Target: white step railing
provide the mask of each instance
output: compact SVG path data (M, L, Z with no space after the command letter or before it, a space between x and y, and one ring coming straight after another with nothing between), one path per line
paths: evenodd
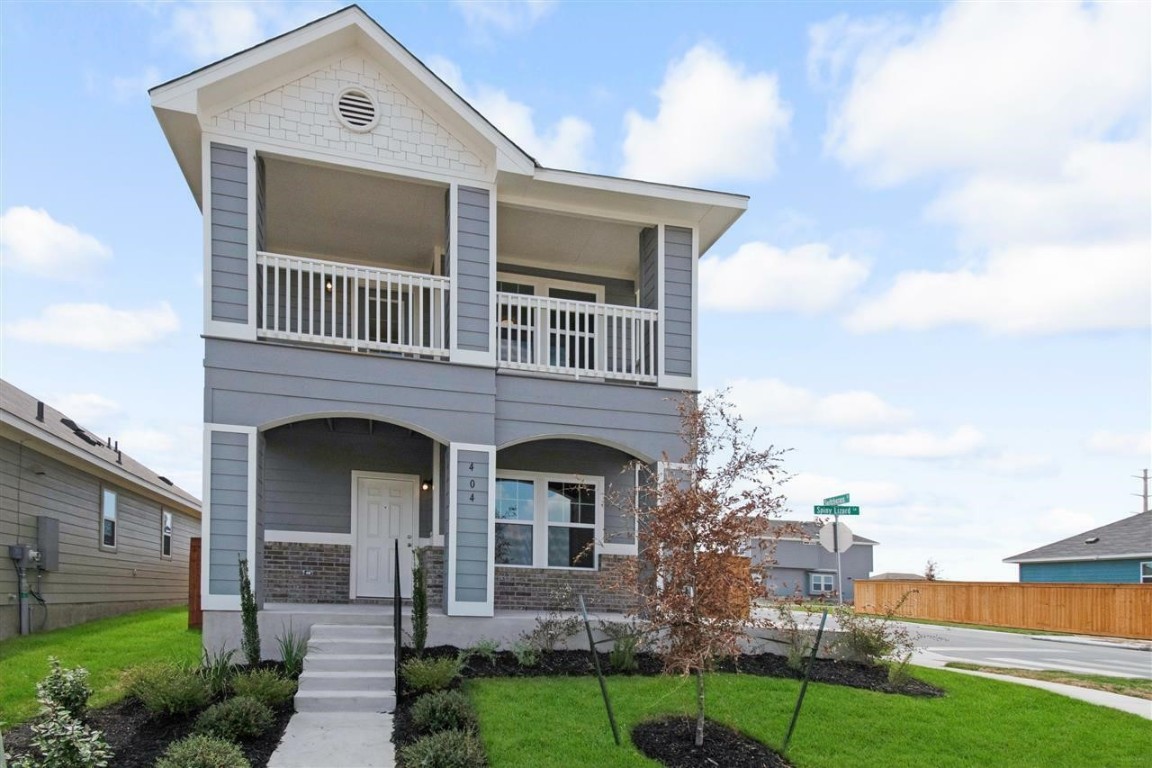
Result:
M657 379L656 359L658 322L658 310L506 293L497 293L499 361L504 367L533 371L654 383Z
M450 280L444 277L345 264L315 259L257 252L257 325L259 338L301 341L350 348L448 357L448 341L446 315Z

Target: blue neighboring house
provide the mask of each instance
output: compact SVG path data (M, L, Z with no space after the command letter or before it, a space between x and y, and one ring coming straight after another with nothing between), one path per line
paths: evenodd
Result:
M1019 564L1019 582L1126 583L1152 584L1152 511L1146 511L1120 520L1005 559L1003 562Z

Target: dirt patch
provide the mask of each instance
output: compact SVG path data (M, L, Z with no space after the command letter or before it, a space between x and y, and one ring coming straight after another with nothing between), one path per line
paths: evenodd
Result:
M706 719L703 745L695 746L696 723L694 718L681 716L660 719L642 723L632 730L632 741L644 755L670 768L791 768L792 764L763 744L721 724Z

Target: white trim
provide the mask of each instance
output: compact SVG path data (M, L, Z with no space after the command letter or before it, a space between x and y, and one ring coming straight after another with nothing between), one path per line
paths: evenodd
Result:
M353 546L352 534L306 531L290 531L265 529L264 538L265 543L292 543Z
M665 224L661 223L657 225L657 316L659 320L658 329L656 369L658 381L658 386L662 386L665 379L665 349L666 327L665 294L665 242L666 238Z
M530 568L536 570L553 570L575 572L599 572L599 558L603 553L604 492L605 482L603 476L597 476L547 472L532 472L513 470L498 470L494 480L524 480L534 482L534 517L532 521L506 521L512 524L531 525L533 529L533 561L530 565L516 564L500 564L500 568ZM550 481L594 486L596 493L595 523L591 527L595 543L593 564L591 568L568 566L553 566L548 564L548 549L547 530L550 525L562 525L563 527L589 529L586 524L552 523L547 518L547 485ZM492 500L493 536L495 528L495 499ZM606 554L622 554L614 551Z
M548 291L552 288L590 293L596 297L596 303L603 304L605 300L605 286L589 283L505 272L497 272L492 284L495 288L496 281L514 283L531 286L535 290L534 296L549 298ZM500 291L494 289L494 295Z
M465 443L449 443L448 495L449 501L448 550L445 571L445 590L447 598L447 614L451 616L494 616L494 580L495 520L492 512L495 498L496 446ZM456 578L457 518L458 509L457 498L458 474L455 470L460 450L488 453L489 459L488 484L487 544L487 601L483 603L460 601L455 598Z
M203 465L206 470L203 474L202 536L201 555L201 594L202 608L216 610L239 610L239 595L217 595L210 592L211 517L211 485L212 481L211 443L213 431L244 434L248 437L247 443L246 546L245 554L249 564L249 575L254 595L257 590L258 570L256 566L256 516L257 439L259 431L254 427L213 423L204 423Z
M586 189L652 197L716 207L731 208L742 211L748 208L749 200L748 196L703 189L664 184L620 177L602 176L558 169L536 168L534 175L535 180Z
M252 338L256 337L256 311L258 298L257 289L257 263L259 216L256 150L251 146L246 146L247 168L247 221L248 225L247 242L247 322Z
M440 483L442 482L440 461L441 445L438 441L432 441L432 485L431 489L432 517L430 544L436 546L444 546L444 537L440 526L441 498L441 492Z
M1141 553L1111 554L1092 556L1073 556L1040 558L1018 559L1011 558L1001 561L1010 564L1032 564L1070 562L1081 562L1111 560L1142 559L1152 557L1152 553L1145 552Z
M419 494L421 478L417 475L388 473L360 470L351 470L350 540L351 542L349 590L349 598L353 600L358 599L357 568L357 549L358 481L362 479L374 479L395 482L406 482L411 485L413 513L411 540L407 544L410 548L418 537L419 519Z

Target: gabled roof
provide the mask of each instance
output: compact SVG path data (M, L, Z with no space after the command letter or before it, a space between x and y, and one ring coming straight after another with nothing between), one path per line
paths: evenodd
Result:
M1152 557L1152 511L1129 516L1120 520L1005 559L1004 563L1033 563L1122 559Z
M202 203L202 117L260 91L266 84L283 80L336 53L354 47L379 60L394 63L403 85L428 95L452 127L488 149L494 179L500 177L501 199L521 205L527 200L597 215L596 208L642 216L656 214L653 221L674 218L699 226L701 255L747 210L748 196L702 189L546 168L511 140L358 6L352 5L317 20L150 89L153 109L197 201Z
M769 533L765 534L765 538L779 534L781 540L796 540L815 543L817 542L822 525L815 521L773 520L768 523ZM852 532L853 544L872 546L880 544L879 542Z
M20 442L37 451L96 476L137 492L175 510L196 518L200 518L200 502L196 497L93 434L62 413L4 380L0 381L0 436ZM43 421L37 418L42 409Z

